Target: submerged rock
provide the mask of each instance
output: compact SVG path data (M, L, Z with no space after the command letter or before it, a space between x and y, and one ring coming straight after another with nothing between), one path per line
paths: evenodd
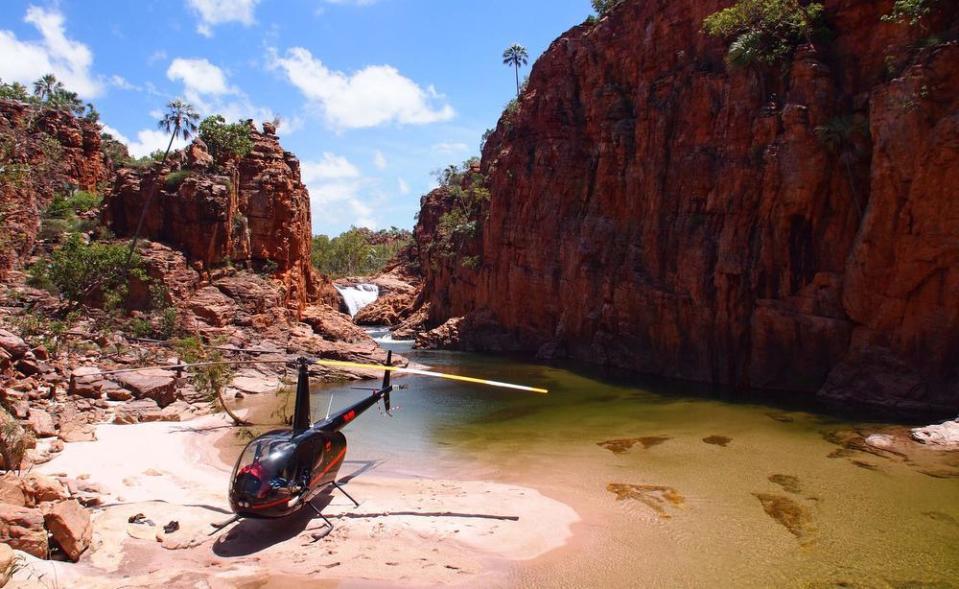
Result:
M802 492L800 482L797 476L778 474L768 476L769 481L781 487L786 491L793 494L799 494Z
M665 507L671 506L682 507L685 501L683 496L674 488L666 486L645 484L632 484L610 483L606 489L617 496L617 501L633 500L641 502L657 513L660 518L668 519L672 517Z
M812 516L808 509L795 501L785 496L761 493L754 493L754 495L761 503L765 512L788 530L792 534L798 538L802 544L809 543L811 535L815 532Z
M959 449L959 419L953 421L949 421L936 425L931 425L926 427L913 429L911 433L912 439L933 448L950 449Z
M645 437L618 439L596 443L601 447L605 448L615 454L623 454L637 444L641 444L644 450L661 444L671 439L670 437L660 436Z
M731 443L732 439L725 436L714 435L703 438L702 441L707 444L716 445L723 447L727 447Z

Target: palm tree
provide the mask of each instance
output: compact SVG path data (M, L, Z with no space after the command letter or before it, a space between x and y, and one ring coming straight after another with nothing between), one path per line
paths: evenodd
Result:
M852 168L852 164L860 159L864 155L861 145L856 141L856 137L868 138L869 130L864 117L860 115L845 115L832 118L823 125L816 127L815 132L820 142L829 152L838 156L839 161L844 164L847 178L854 202L861 217L863 210L857 192Z
M33 83L33 93L40 101L47 101L51 99L59 93L65 90L64 85L52 74L48 73Z
M178 136L186 141L197 132L199 116L192 105L180 99L176 99L167 104L167 112L158 123L159 128L171 134L170 140L161 160L164 164L170 152L174 141ZM157 189L158 181L153 183L145 204L140 216L136 230L129 249L127 260L127 268L132 259L146 215Z
M528 64L528 54L527 50L524 46L514 43L503 52L503 64L513 66L515 70L516 79L517 98L520 94L519 68Z

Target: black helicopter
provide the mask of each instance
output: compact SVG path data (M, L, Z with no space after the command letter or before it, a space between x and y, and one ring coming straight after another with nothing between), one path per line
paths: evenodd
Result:
M367 410L382 400L387 414L391 412L391 371L410 373L542 393L547 390L500 382L392 366L392 352L388 351L382 386L364 399L311 425L309 374L309 361L303 357L298 360L298 378L292 429L276 430L257 437L246 446L233 469L229 493L230 505L235 515L227 521L213 525L218 531L243 518L272 519L288 517L309 505L332 530L333 525L312 502L315 497L332 488L339 490L357 506L358 502L337 483L337 474L346 457L347 441L341 430ZM375 365L327 360L312 360L314 364L371 369Z

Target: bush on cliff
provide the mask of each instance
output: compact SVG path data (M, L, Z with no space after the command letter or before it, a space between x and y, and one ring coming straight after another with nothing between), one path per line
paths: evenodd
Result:
M220 162L235 158L242 158L252 150L252 142L249 127L244 123L227 124L223 116L219 115L213 115L203 120L199 126L199 136L206 145L210 154L216 161Z
M602 17L613 8L623 2L623 0L591 0L592 7L598 16Z
M708 16L703 22L704 30L709 35L729 40L727 60L731 65L742 67L760 64L768 66L783 62L790 56L797 45L804 41L810 41L814 31L820 24L824 7L819 3L802 4L797 0L741 0L732 6Z
M921 26L925 29L924 21L941 0L895 0L892 10L889 14L882 16L883 22L900 23L907 23L912 26Z
M176 192L185 180L189 178L192 174L189 170L179 170L167 174L164 179L164 188L169 192Z
M129 276L134 275L145 280L145 274L140 267L141 262L138 256L134 256L127 271L127 248L122 244L87 243L80 234L71 234L61 247L53 251L48 261L43 261L30 268L31 283L57 293L67 300L76 303L85 302L93 293L100 292L108 306L114 306L125 298Z

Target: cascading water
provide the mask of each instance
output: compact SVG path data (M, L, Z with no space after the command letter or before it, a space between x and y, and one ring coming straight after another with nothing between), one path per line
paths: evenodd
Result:
M379 296L379 287L374 284L358 284L344 287L338 286L334 286L343 298L349 311L350 316L354 317L358 314L360 310L376 301Z

